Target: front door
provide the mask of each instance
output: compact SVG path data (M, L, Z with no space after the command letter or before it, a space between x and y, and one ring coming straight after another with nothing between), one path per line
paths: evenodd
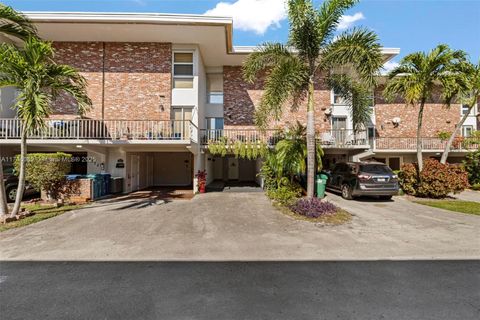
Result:
M172 113L173 111L173 117L174 121L173 128L175 138L185 140L190 138L190 128L189 123L192 119L192 113L193 107L174 107Z
M239 176L239 162L237 158L228 158L228 180L238 180Z

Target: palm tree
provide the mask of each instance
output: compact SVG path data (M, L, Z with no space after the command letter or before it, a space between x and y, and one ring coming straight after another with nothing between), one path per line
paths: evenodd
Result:
M466 53L460 50L452 50L447 45L441 44L428 53L422 52L416 52L408 55L402 59L398 67L394 68L388 75L388 81L383 93L387 100L392 100L400 96L404 100L407 105L419 106L418 112L417 131L417 159L419 172L423 170L422 147L422 125L424 108L427 101L434 100L434 95L437 89L441 91L440 97L443 102L448 108L456 95L459 87L464 85L461 69L466 57Z
M35 26L31 22L31 21L22 14L16 11L12 8L4 5L0 3L0 34L3 34L15 37L25 41L29 37L36 37L37 33Z
M32 23L23 15L17 12L13 8L4 5L0 3L0 33L24 40L28 38L28 36L36 36L36 29ZM6 216L8 213L8 209L5 191L5 187L3 181L3 163L0 162L0 216ZM0 154L1 157L1 151Z
M287 45L276 43L266 43L248 57L244 65L244 74L245 80L251 83L255 82L262 71L267 70L263 96L255 115L255 122L261 128L265 128L271 118L279 119L286 104L291 102L291 108L296 108L306 97L307 103L307 197L313 197L314 191L315 159L315 124L314 113L316 106L313 96L315 88L315 79L318 75L334 81L334 74L331 70L348 70L342 73L364 82L368 86L373 86L375 79L375 75L382 65L381 52L376 34L365 29L357 28L336 35L336 29L341 18L345 11L352 7L359 0L326 0L318 10L314 8L311 0L289 0L287 4L290 23L289 38Z
M480 97L480 60L476 66L470 63L465 63L465 68L463 72L467 85L467 90L459 93L460 97L460 102L467 106L468 110L467 111L460 120L458 124L456 124L455 129L447 142L443 153L441 159L441 163L445 164L447 160L450 149L456 136L459 132L470 113L477 103L478 97ZM460 89L461 91L465 88L461 87Z
M284 139L281 140L276 144L275 149L276 160L278 171L277 175L280 176L289 175L291 182L296 174L302 174L306 172L306 160L308 156L306 138L306 127L297 121L296 125L291 127L286 133ZM321 170L321 158L323 155L323 151L320 145L317 142L316 149L317 170Z
M14 107L22 123L21 130L21 148L19 178L16 199L11 215L16 215L19 211L25 185L25 167L27 151L26 141L29 134L46 126L45 120L51 113L51 104L60 93L68 94L77 102L79 114L85 112L91 105L91 101L86 93L86 80L73 68L69 66L56 64L53 60L54 51L51 43L42 41L34 37L30 37L26 41L23 48L17 48L10 44L4 43L0 44L0 88L10 86L16 87L19 93L16 99Z

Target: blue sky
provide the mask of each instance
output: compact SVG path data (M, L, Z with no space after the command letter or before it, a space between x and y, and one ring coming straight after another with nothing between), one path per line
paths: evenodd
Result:
M374 30L379 35L382 45L386 47L400 47L402 52L396 60L413 51L426 51L441 43L446 43L455 48L467 51L475 63L480 57L480 0L363 0L348 12L344 20L343 27L362 25ZM152 0L0 0L2 2L19 10L32 11L88 11L184 13L203 14L210 10L211 15L230 15L234 17L234 45L255 45L267 41L286 41L288 30L288 24L285 18L283 0ZM318 5L322 1L314 1Z

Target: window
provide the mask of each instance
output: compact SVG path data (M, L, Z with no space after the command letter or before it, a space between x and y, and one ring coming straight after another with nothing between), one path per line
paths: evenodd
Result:
M336 105L343 105L347 104L347 102L345 98L340 94L333 91L333 104Z
M224 119L222 118L206 118L206 128L209 130L220 130L224 128Z
M223 74L207 74L207 102L211 104L223 104Z
M345 117L334 117L336 116L332 117L332 129L335 130L339 130L346 129L347 125L347 118Z
M464 115L468 114L469 109L468 105L462 105L461 108L461 114Z
M465 125L467 126L462 126L462 136L465 137L470 137L472 134L473 130L473 126L471 125Z
M173 71L173 88L180 89L188 89L193 88L193 53L189 52L174 52Z
M186 139L190 137L189 127L189 123L192 119L192 113L193 107L173 107L172 112L173 126L174 136L177 138L181 138Z

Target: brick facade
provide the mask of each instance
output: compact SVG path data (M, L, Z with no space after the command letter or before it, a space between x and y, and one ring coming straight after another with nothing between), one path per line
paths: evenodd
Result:
M85 116L96 119L101 119L102 111L103 69L103 48L102 43L94 42L58 42L53 44L56 52L55 59L59 64L67 64L75 68L86 78L88 85L87 92L92 101L93 107ZM54 105L54 114L75 116L78 113L76 105L70 97L65 95L60 95Z
M419 106L406 105L403 101L395 101L392 103L387 102L382 96L381 86L376 92L375 97L375 108L376 132L379 137L416 137L417 131L418 114ZM439 97L436 97L434 101L429 101L425 106L423 114L422 137L437 137L439 131L445 131L452 132L460 119L461 115L459 104L453 104L448 108L442 103ZM392 121L395 117L400 119L400 124L396 127Z
M85 116L95 119L101 119L103 114L105 119L120 119L165 120L170 119L171 99L171 57L172 53L171 44L159 43L137 43L62 42L54 44L56 51L56 60L60 63L69 64L77 68L88 81L88 93L93 103L93 108ZM58 98L54 107L56 114L73 115L77 112L75 105L64 96Z
M255 108L259 105L262 95L263 77L253 84L246 83L243 79L241 66L224 66L223 70L224 80L224 116L225 128L239 128L252 127L254 124L254 116ZM321 77L317 77L314 97L316 108L316 127L317 131L324 131L331 127L329 119L325 114L325 110L331 106L331 100L330 91L323 82ZM274 128L278 127L283 128L287 126L295 124L298 119L302 124L306 124L306 105L305 100L297 110L289 110L287 107L279 121L273 121L269 127Z

